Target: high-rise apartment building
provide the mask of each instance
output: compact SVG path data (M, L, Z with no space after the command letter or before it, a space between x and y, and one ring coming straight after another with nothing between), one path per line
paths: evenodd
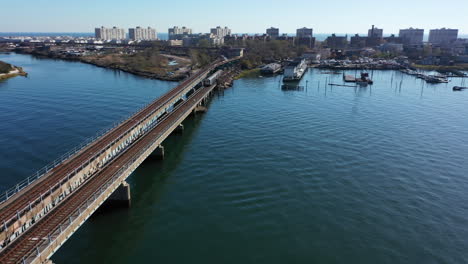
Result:
M408 29L401 29L399 32L399 36L402 40L404 45L420 45L423 43L424 35L424 29L418 29L410 28Z
M213 28L210 31L210 33L214 35L218 38L225 38L223 37L227 36L231 35L231 29L230 29L227 27L221 28L223 27L217 26L219 27Z
M312 38L313 34L313 30L314 29L310 28L302 27L304 28L297 29L296 32L296 37L299 38Z
M380 29L376 27L375 28L373 24L372 27L372 28L368 30L368 37L373 38L383 38L383 29Z
M271 28L266 29L266 34L272 38L275 39L279 37L279 28L269 27Z
M125 30L121 28L118 28L114 26L113 28L106 28L102 26L103 27L97 28L95 28L95 35L96 39L105 40L122 40L126 39Z
M184 35L191 35L192 33L192 29L184 27L179 28L178 26L174 26L173 28L169 28L168 31L169 36L169 40L182 39Z
M433 44L445 44L453 42L457 40L458 36L458 29L452 29L443 28L439 29L434 29L430 30L429 38L429 42Z
M314 29L310 28L302 27L304 28L297 29L296 32L296 38L295 42L297 45L301 45L305 46L309 48L314 48L315 44L315 38L313 38L313 30Z
M150 27L146 28L137 27L135 28L130 28L129 31L129 39L138 41L141 40L147 40L145 41L153 40L157 40L157 34L156 30Z

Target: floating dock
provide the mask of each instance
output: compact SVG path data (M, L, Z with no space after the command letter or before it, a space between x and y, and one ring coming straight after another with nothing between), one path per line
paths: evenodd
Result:
M354 76L348 75L344 75L343 78L344 81L347 82L356 82L356 78Z
M333 86L348 87L353 87L354 88L358 86L356 85L346 85L338 84L330 83L329 86Z

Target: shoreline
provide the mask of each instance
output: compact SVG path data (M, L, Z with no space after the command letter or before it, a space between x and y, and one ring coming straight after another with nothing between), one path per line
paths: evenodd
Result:
M7 80L7 79L19 76L22 76L27 77L28 74L24 71L22 67L20 67L12 65L13 69L13 70L8 73L1 73L0 76L0 81Z
M136 70L132 70L122 66L123 65L111 65L113 66L104 65L83 59L82 57L71 57L49 54L38 53L33 50L29 52L25 51L15 51L15 53L29 55L34 56L39 58L56 59L67 61L79 62L84 63L98 67L113 70L118 70L138 76L146 78L164 81L178 82L186 78L186 76L180 75L173 77L162 76L158 74L150 72L140 71Z
M454 71L452 70L459 71L468 71L468 64L460 65L447 66L435 65L425 65L413 64L412 67L417 68L415 69L434 71Z

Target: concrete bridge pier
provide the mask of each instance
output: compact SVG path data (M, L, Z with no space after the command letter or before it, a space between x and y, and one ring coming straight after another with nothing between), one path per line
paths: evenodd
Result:
M207 108L205 106L201 105L197 106L193 109L193 114L195 114L201 112L203 113L207 111Z
M164 152L164 147L161 145L159 145L153 152L150 156L151 159L162 160L164 159L165 151Z
M107 200L106 202L108 206L117 207L130 207L131 203L131 198L130 185L125 181L123 181L121 185L117 188Z
M174 131L175 134L181 134L184 130L184 125L182 124L180 124Z

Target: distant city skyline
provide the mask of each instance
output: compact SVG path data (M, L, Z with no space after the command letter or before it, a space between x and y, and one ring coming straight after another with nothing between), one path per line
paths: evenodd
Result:
M373 25L383 30L384 35L398 34L399 30L411 27L425 29L427 34L431 29L446 28L459 29L459 35L468 34L468 25L464 16L468 11L468 2L464 0L448 0L441 5L439 1L431 0L420 0L410 1L396 0L388 2L365 0L350 1L336 0L333 4L302 0L296 0L294 4L276 0L260 0L254 1L240 0L232 2L208 0L192 1L187 0L158 2L147 0L140 0L129 2L121 0L103 0L99 1L83 0L73 5L62 1L48 0L46 4L41 1L26 0L20 5L13 2L8 2L2 5L2 22L0 26L0 32L91 32L97 27L108 27L133 28L137 26L154 28L159 32L167 32L168 28L175 26L186 26L192 28L194 33L204 33L217 26L227 26L235 33L265 33L266 29L272 27L279 28L280 33L295 33L296 29L304 27L313 28L315 34L335 33L340 34L367 34L367 30Z

